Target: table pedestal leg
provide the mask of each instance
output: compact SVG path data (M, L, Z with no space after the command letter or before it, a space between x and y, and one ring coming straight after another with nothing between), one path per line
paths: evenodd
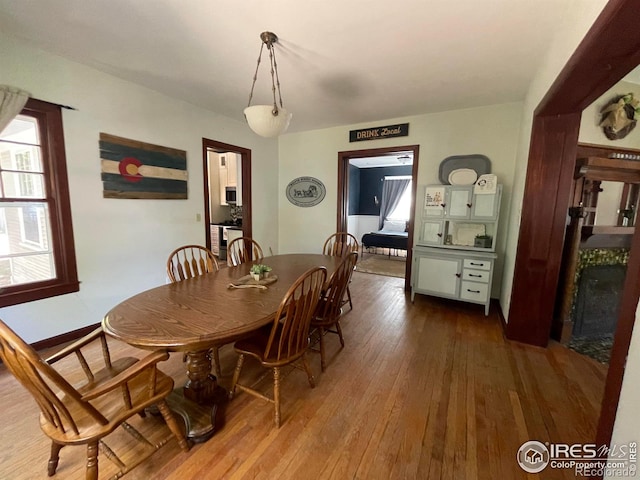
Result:
M184 396L199 404L208 404L214 398L216 390L221 387L218 386L216 377L211 374L211 370L212 364L210 355L208 351L200 351L196 352L186 352L187 375L188 380L184 387Z
M188 380L183 389L183 396L182 400L174 398L168 400L173 411L181 416L185 421L187 432L187 437L195 442L202 442L208 440L224 423L224 409L228 400L227 390L217 384L217 378L210 373L212 364L209 352L205 351L191 352L186 352L187 374Z

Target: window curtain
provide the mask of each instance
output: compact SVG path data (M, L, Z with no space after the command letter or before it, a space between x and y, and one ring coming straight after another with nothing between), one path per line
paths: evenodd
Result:
M29 93L20 89L6 85L0 85L0 134L7 126L21 111L29 98Z
M379 229L382 229L386 218L397 206L404 192L409 185L411 181L410 179L385 179L383 185L379 222Z

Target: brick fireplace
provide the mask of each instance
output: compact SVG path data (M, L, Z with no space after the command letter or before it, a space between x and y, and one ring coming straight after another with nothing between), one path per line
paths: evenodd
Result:
M595 337L615 333L620 301L623 290L629 253L629 249L617 249L597 248L580 250L576 272L573 304L571 314L571 320L573 324L572 337Z

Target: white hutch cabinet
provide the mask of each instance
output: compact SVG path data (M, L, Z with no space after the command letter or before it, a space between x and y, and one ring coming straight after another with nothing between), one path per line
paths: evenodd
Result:
M502 185L497 185L495 193L474 194L473 186L428 185L419 188L418 198L422 198L422 210L416 246L413 250L413 262L411 286L411 298L413 302L416 293L431 295L485 305L485 315L488 315L493 274L496 259L495 246L502 189Z

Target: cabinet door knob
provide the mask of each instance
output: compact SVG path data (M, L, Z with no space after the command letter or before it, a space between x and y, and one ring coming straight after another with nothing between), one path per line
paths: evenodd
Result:
M437 233L438 238L439 237L442 237L443 234L441 233Z
M442 208L445 208L446 206L445 202L444 204L443 202L441 205Z
M461 277L461 274L460 273L456 273L455 276L459 278Z
M472 204L470 203L468 203L466 204L468 208L471 208L472 206Z

